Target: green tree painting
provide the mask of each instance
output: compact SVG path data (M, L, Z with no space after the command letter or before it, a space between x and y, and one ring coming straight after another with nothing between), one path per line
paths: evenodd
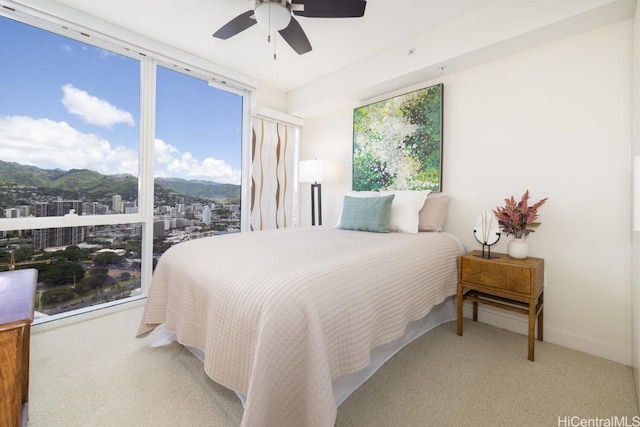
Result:
M354 109L353 160L353 190L358 191L385 190L441 190L442 152L442 105L443 85L440 84Z

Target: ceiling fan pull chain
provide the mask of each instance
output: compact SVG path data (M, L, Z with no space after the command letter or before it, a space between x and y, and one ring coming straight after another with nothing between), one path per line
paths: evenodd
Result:
M271 43L271 4L267 5L268 9L268 37L267 39L268 43Z
M277 38L274 29L273 39L273 43L274 51L273 56L275 62L276 59L276 40ZM271 23L271 13L272 5L270 4L268 5L269 9L269 32L270 36L268 37L271 37L271 28L272 30Z

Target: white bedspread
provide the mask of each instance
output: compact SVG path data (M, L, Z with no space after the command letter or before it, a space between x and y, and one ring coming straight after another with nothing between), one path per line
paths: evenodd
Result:
M204 351L204 370L215 381L246 396L242 426L334 426L337 408L332 389L332 379L368 366L371 349L402 336L408 323L424 316L432 307L456 292L456 265L461 249L456 239L447 233L383 234L342 230L329 227L308 227L225 235L182 243L169 249L158 263L138 335L144 335L161 323L178 337L178 342Z

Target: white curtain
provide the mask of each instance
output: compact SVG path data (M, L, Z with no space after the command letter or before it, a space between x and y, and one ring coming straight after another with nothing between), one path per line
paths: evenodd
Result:
M286 124L255 117L252 120L252 131L250 221L250 231L289 227L297 225L298 186L297 167L299 156L299 150L300 128Z

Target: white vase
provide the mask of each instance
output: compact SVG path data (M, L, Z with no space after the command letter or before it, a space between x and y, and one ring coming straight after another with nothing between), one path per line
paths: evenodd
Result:
M508 254L511 258L518 259L523 259L527 258L529 250L528 244L524 238L515 238L508 243Z

